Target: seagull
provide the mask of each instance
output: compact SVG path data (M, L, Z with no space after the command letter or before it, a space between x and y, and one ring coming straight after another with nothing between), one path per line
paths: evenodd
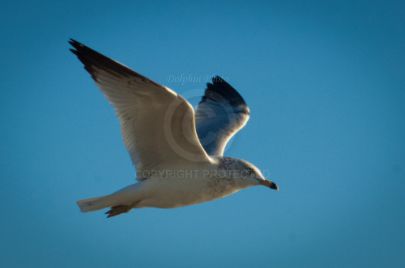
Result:
M188 101L174 91L153 81L123 65L70 38L71 52L75 54L114 108L119 119L124 142L136 171L137 182L108 195L76 201L82 213L108 208L107 217L111 217L126 213L135 208L155 207L160 208L173 208L201 203L225 197L248 187L261 185L275 190L279 189L276 183L265 178L260 170L252 164L243 160L224 156L224 151L228 142L247 122L250 116L250 110L243 98L232 86L219 76L212 77L212 82L207 84L204 94L195 111Z

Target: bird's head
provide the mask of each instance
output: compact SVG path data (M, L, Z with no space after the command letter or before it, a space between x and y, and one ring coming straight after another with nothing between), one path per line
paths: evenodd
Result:
M271 189L279 191L277 184L272 181L265 178L262 173L257 167L250 163L246 161L238 159L228 158L223 158L220 163L220 166L228 173L227 177L231 177L233 179L240 181L247 186L260 185L265 186Z

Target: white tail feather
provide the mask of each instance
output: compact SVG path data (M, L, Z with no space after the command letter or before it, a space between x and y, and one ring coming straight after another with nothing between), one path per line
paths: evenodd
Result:
M104 197L100 197L85 199L77 201L77 204L82 212L88 212L102 209L111 206L111 201L109 197L110 196L102 196Z

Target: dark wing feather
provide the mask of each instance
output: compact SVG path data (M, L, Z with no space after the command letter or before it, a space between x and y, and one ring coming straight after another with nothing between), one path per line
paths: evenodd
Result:
M208 154L215 156L222 156L227 143L248 121L250 112L246 103L240 94L229 84L220 77L216 76L212 78L212 83L208 83L205 93L196 110L196 122L197 132L201 143Z

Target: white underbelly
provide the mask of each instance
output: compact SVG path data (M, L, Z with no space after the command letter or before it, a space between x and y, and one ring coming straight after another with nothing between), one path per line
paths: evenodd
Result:
M190 205L205 202L224 197L241 189L225 182L221 182L210 180L206 178L198 178L192 179L188 178L178 179L174 178L168 179L151 178L142 182L143 198L135 207L148 207L171 208Z

